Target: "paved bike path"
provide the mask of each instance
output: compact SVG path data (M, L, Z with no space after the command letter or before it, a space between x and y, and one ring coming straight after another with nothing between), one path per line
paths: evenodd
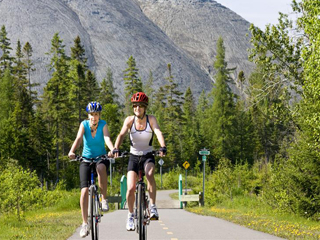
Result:
M174 191L157 191L157 200L158 210L160 217L160 221L152 221L147 229L148 240L191 240L226 239L235 240L239 239L244 240L265 240L282 239L277 237L250 229L238 225L218 218L198 215L179 209L179 201L170 199L169 194ZM100 224L100 240L125 240L138 239L138 234L134 231L126 231L126 226L127 210L118 210L104 215ZM79 237L80 226L69 240L74 240L83 239ZM84 239L90 239L89 235Z

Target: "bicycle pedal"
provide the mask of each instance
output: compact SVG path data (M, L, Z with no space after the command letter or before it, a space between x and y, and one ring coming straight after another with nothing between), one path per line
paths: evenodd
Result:
M155 216L151 217L150 220L154 220L152 221L157 220L159 219L159 218Z

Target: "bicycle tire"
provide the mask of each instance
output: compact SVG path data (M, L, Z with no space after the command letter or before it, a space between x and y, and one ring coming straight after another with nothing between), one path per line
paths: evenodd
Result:
M147 240L147 224L146 220L148 216L147 212L147 208L146 195L145 191L143 191L142 198L143 199L142 204L143 208L142 206L143 212L143 221L142 232L143 240Z
M94 189L95 188L91 187L89 189L89 207L90 215L89 219L90 221L90 225L91 239L94 240L95 240L94 229L94 225L95 219L94 214L95 216L94 209Z
M97 193L95 193L94 204L95 202L94 207L94 223L93 228L94 236L94 240L98 240L99 238L99 227L100 213L99 208L100 210L99 197Z
M137 211L138 215L138 222L137 224L139 236L139 240L146 240L146 226L144 223L144 210L145 206L144 202L145 200L143 190L143 188L141 184L139 184L138 189L138 202L137 207L138 207Z

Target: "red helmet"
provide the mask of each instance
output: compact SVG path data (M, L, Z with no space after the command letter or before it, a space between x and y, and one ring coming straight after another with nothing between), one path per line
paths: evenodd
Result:
M131 102L134 103L142 103L146 105L148 105L148 98L144 92L138 92L134 94L133 95L131 99Z

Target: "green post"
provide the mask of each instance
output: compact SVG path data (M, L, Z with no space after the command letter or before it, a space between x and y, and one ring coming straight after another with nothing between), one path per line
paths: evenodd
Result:
M127 179L125 175L123 175L121 179L120 186L121 203L121 209L123 209L125 205L126 200L127 186Z
M182 193L182 189L183 191L182 186L182 174L180 174L179 177L179 200L181 199ZM180 200L180 209L183 209L183 204Z

